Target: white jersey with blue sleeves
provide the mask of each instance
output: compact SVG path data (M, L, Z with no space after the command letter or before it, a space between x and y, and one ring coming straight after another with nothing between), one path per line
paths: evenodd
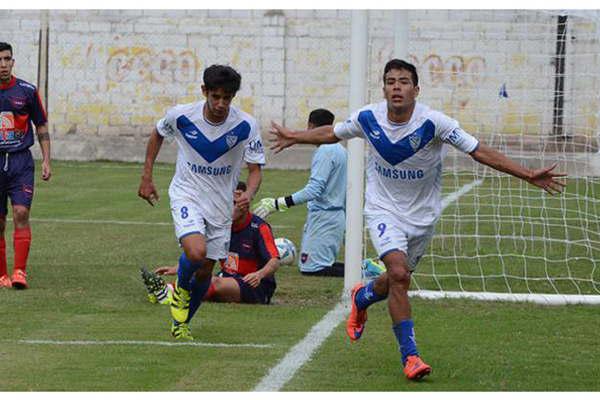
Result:
M233 192L237 184L242 162L261 164L265 163L264 151L257 123L253 117L234 106L230 107L229 113L225 121L217 125L211 123L204 118L203 113L204 101L194 103L178 105L168 110L164 118L160 119L156 126L158 133L164 137L175 139L178 145L176 171L169 187L170 198L197 200L202 210L204 218L214 225L223 226L231 223L233 200Z
M479 144L478 140L461 129L457 121L418 102L410 119L406 124L395 124L387 119L387 103L384 101L363 107L345 121L335 125L334 132L337 137L344 139L355 137L365 138L369 144L365 209L367 216L388 212L392 213L401 220L416 226L428 226L434 224L441 214L441 190L442 162L446 152L443 144L450 144L459 150L468 153L475 151Z

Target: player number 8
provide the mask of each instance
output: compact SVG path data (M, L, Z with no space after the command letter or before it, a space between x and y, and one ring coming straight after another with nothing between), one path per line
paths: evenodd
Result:
M181 208L181 217L182 219L186 219L187 218L189 214L188 213L188 208L184 206L184 207Z

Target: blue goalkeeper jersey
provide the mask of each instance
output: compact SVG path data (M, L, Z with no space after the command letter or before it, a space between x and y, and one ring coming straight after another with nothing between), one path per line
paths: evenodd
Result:
M346 149L341 144L337 143L331 144L320 145L314 153L311 165L311 174L307 185L302 189L291 196L295 204L301 204L307 202L307 206L310 211L325 210L345 210L346 191L347 159Z

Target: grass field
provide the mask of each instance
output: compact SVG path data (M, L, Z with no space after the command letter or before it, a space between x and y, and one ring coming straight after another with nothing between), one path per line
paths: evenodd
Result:
M198 347L171 347L141 342L170 342L168 308L147 303L138 270L141 265L155 266L174 263L179 253L170 222L167 188L174 167L159 164L154 175L162 197L157 207L152 208L136 196L141 168L139 164L55 162L52 183L38 182L32 212L33 239L29 265L31 290L24 291L0 290L0 391L243 391L252 390L278 361L340 300L344 280L337 278L309 278L301 276L295 267L282 267L277 276L278 288L271 306L203 304L191 325ZM350 344L340 323L308 363L282 388L289 391L600 391L600 349L597 330L600 325L599 307L585 306L546 307L528 304L484 303L462 300L429 301L414 299L413 310L418 341L423 356L433 367L433 374L422 383L407 382L400 372L399 357L384 303L370 307L366 333L359 343ZM259 197L281 195L304 185L308 171L266 171ZM297 206L286 213L270 218L276 236L286 236L299 245L306 208ZM89 344L65 345L65 341L81 341ZM106 341L136 341L130 344L110 343ZM424 259L424 274L432 262ZM450 205L446 212L459 215ZM463 250L468 251L471 245L465 241ZM6 233L12 243L12 229ZM9 245L9 265L13 261Z

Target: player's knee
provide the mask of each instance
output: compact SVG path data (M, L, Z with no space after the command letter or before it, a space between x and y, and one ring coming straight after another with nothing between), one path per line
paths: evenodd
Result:
M206 250L202 248L193 248L191 249L187 249L185 250L186 256L191 263L194 264L203 263L205 259L206 255Z
M27 224L29 220L29 210L25 207L14 207L13 210L13 217L15 224L21 225L23 224Z
M215 276L211 278L211 284L214 288L215 291L218 292L222 290L223 288L223 280L221 277Z
M409 270L401 266L396 266L388 269L388 278L391 284L395 284L406 285L410 283L411 275Z

